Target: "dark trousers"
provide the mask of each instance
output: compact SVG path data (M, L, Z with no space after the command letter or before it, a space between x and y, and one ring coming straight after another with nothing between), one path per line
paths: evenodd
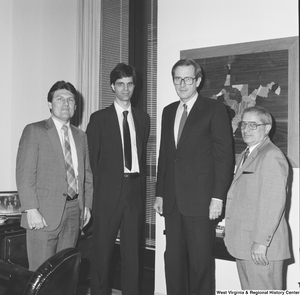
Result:
M101 216L95 216L93 232L93 243L94 253L92 265L91 280L91 295L111 295L110 276L109 278L113 251L117 235L120 229L121 274L121 287L123 295L139 295L139 256L141 232L143 221L143 211L141 197L140 178L134 179L124 179L123 183L122 192L119 204L114 214L110 217L99 214Z
M182 216L176 204L174 211L169 215L165 215L166 250L165 253L165 268L167 292L168 295L208 295L213 294L213 285L214 285L212 248L214 240L214 229L213 222L207 217L195 216Z

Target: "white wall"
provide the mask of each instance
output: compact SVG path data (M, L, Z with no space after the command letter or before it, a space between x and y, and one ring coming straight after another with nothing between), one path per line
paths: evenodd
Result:
M298 35L298 1L294 0L252 0L229 0L225 1L219 0L164 0L158 2L158 100L157 105L158 123L159 127L163 107L177 99L171 78L170 72L173 65L180 57L180 50L206 47L255 41L288 37ZM156 249L156 255L155 294L166 294L164 278L164 263L163 254L165 247L165 241L162 232L164 228L163 218L157 216ZM217 289L228 289L228 285L233 289L240 289L234 263L221 261L217 261ZM298 207L296 207L295 221L296 225L295 238L298 246ZM289 283L291 288L298 288L298 280L293 277ZM298 265L294 264L295 272L294 276L298 277ZM297 180L295 191L299 191L299 184ZM160 128L158 128L158 148L160 136ZM293 276L290 270L289 275ZM297 246L297 256L299 247Z
M75 84L76 54L76 27L77 1L73 0L12 0L8 1L0 1L0 91L1 95L0 104L0 136L1 140L0 151L0 191L15 190L15 161L18 144L22 131L26 124L48 118L50 114L47 103L47 94L51 86L58 80L65 80Z
M11 24L12 20L12 13L11 9L12 3L11 1L0 1L0 75L0 96L0 136L1 140L0 147L0 183L4 190L9 190L14 188L8 184L12 170L10 161L11 155L11 136L8 135L11 133L11 123L10 125L11 117L11 65L12 55L11 50L12 28Z

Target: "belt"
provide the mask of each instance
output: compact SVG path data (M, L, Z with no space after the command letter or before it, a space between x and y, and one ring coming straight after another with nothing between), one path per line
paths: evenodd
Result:
M141 175L138 173L124 173L124 179L134 179L139 177Z
M67 201L72 201L78 199L78 194L75 194L73 198L71 198L68 194L66 200Z

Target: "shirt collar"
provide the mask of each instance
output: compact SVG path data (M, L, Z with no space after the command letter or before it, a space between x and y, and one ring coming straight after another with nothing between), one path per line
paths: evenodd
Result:
M114 100L114 105L118 116L123 116L123 112L126 111L115 101ZM130 115L131 111L131 103L130 106L125 110L129 112Z
M198 95L197 91L194 96L187 102L185 103L181 101L183 100L180 100L180 107L184 108L183 107L183 104L186 104L187 106L187 111L189 112L192 108L197 99Z
M55 125L58 131L59 130L62 128L63 124L64 125L68 126L69 129L70 125L70 121L66 123L64 123L60 122L57 118L52 115L53 116L51 116Z
M264 136L264 139L260 142L255 145L254 145L250 147L249 148L249 154L257 147L263 143L268 137L267 135L265 138Z

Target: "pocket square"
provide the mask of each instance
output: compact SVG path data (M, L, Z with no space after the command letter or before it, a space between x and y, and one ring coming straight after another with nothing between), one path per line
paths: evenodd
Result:
M247 171L243 171L242 174L253 174L255 172Z

